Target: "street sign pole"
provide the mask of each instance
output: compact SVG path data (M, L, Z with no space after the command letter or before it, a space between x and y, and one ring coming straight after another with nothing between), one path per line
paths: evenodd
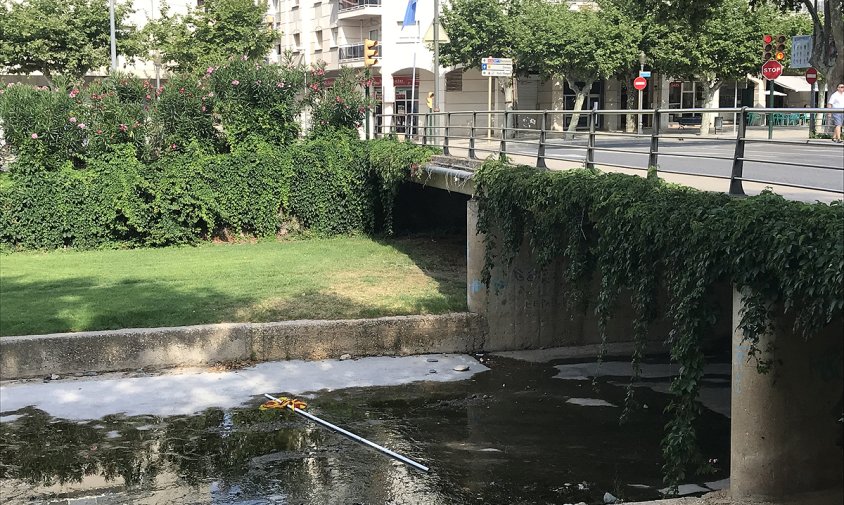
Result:
M768 106L771 110L774 106L774 81L770 79L769 84L769 94L770 92L769 100L769 104ZM773 114L769 112L767 116L768 124L768 139L771 140L773 133Z

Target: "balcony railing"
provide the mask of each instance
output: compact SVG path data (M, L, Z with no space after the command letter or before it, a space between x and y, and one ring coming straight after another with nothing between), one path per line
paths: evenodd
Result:
M348 62L358 60L363 60L364 56L364 44L356 44L339 47L339 62ZM379 55L378 57L380 60L383 47L379 45L378 47Z
M339 9L340 13L363 8L371 6L381 6L381 0L340 0Z

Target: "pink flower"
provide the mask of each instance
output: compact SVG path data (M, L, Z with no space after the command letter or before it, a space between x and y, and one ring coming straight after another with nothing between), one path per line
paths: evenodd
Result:
M70 117L68 122L75 123L77 122L77 118L75 117Z
M120 131L125 132L128 130L128 126L125 124L121 123L119 126Z
M36 133L32 133L31 136L32 139L38 139L38 134Z
M206 111L206 106L203 105L201 108L201 111L204 112Z
M232 80L231 83L234 87L235 86L239 85L239 81L237 80Z
M245 53L241 58L242 61L247 61L248 57Z
M172 151L177 149L177 146L174 142L173 145L172 143L170 147Z
M98 134L102 134L102 130L100 129L99 129L95 132Z
M184 94L185 90L183 87L179 89L179 93L182 94Z
M276 85L277 88L282 88L284 87L284 83L282 82L277 82Z
M337 97L335 99L337 103L343 103L343 99L339 96L335 96Z
M148 94L144 97L148 100L152 99L150 98L152 97Z
M76 126L81 129L85 129L86 127L87 126L83 123L80 123Z
M208 67L206 71L206 74L210 75L211 74L215 71L214 67Z
M78 95L79 91L78 89L74 88L74 90L73 88L69 94L70 99L71 98L74 98Z

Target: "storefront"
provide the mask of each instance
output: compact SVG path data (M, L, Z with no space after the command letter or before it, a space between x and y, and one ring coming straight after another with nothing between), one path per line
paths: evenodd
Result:
M417 74L415 81L412 75L393 75L393 85L395 89L395 128L397 133L408 133L411 135L415 135L418 124L418 116L414 115L419 113L418 98L418 92L420 84L419 74Z

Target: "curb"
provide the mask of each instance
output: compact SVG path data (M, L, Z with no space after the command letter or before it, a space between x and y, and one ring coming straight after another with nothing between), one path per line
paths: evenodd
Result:
M443 315L397 316L360 320L305 320L262 323L227 323L174 327L127 329L0 338L0 380L86 372L103 372L153 367L197 366L229 361L315 360L340 358L344 353L356 356L391 355L408 355L426 353L467 353L483 349L487 326L482 316L470 313L452 313Z

